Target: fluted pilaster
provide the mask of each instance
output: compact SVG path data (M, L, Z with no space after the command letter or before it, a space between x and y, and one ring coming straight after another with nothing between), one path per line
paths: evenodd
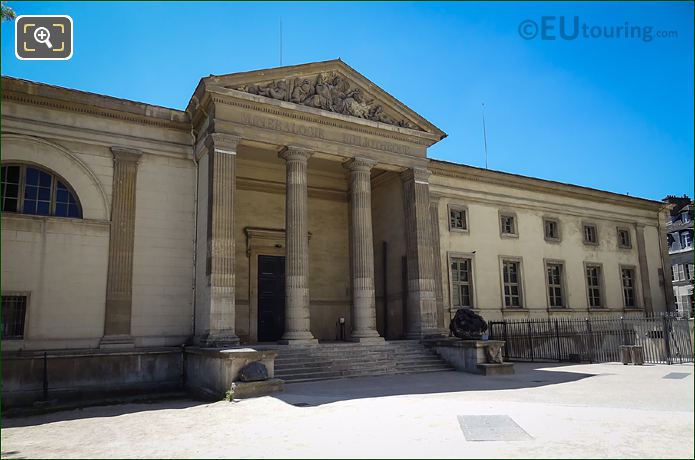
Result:
M443 281L443 275L441 259L440 238L439 215L439 197L434 197L430 196L430 203L431 240L433 259L433 268L435 284L435 296L437 308L437 324L440 330L444 333L448 330L448 316L444 304Z
M136 201L137 167L143 152L134 149L119 147L111 147L114 160L111 219L105 314L104 335L99 346L106 347L133 346L131 335L133 259Z
M285 284L286 295L285 316L285 331L280 342L293 344L317 342L310 330L309 285L308 209L307 180L307 164L311 154L308 150L294 147L284 147L279 156L286 161L286 261Z
M435 296L434 263L432 241L432 227L430 217L429 171L423 168L415 168L404 171L401 175L404 189L404 212L405 216L407 271L408 285L406 338L418 338L441 335L441 331L438 326L436 300Z
M210 296L209 331L203 342L208 346L225 346L239 344L239 339L235 332L235 249L234 226L234 198L236 185L235 164L237 147L239 142L238 137L217 133L213 133L206 138L209 160L207 234L208 247L207 256L207 268L210 286Z
M353 323L352 340L357 341L383 341L376 329L376 317L374 275L373 237L371 207L371 169L376 162L363 158L355 158L345 163L345 167L350 171L351 261L352 273L353 308Z

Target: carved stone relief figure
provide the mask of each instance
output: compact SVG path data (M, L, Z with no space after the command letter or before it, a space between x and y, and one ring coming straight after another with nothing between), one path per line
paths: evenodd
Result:
M278 100L288 101L306 106L392 125L416 129L421 129L404 119L398 120L387 114L382 106L375 104L373 100L367 101L364 94L360 88L351 88L349 83L344 77L336 72L318 74L314 80L306 78L297 78L288 81L280 80L258 85L245 85L231 88L241 91Z

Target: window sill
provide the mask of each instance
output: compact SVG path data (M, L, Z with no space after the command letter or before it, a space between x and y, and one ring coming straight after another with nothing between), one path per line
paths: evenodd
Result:
M517 307L504 307L502 310L503 313L507 312L511 313L522 312L527 312L531 311L527 308Z
M500 235L501 238L519 238L519 236L518 234L514 234L502 233Z
M544 240L548 243L556 244L561 243L561 239L557 238L551 238L545 237Z
M618 245L618 249L625 250L632 250L632 246L626 246Z
M597 242L589 242L585 241L582 243L586 246L591 246L598 247L599 245L599 243Z
M457 233L468 234L470 233L468 229L450 228L449 227L449 231L452 233Z

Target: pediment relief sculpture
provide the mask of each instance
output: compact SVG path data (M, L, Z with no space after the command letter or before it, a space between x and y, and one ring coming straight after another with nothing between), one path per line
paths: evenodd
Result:
M373 99L368 100L364 92L359 88L352 88L348 80L337 72L319 73L315 78L299 78L273 81L268 83L245 85L228 88L252 94L303 105L346 115L397 126L420 130L423 130L407 120L395 118L385 112L383 106L376 104Z

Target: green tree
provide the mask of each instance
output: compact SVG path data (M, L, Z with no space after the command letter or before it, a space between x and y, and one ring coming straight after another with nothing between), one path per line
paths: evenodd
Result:
M1 1L1 22L5 22L7 20L13 20L16 16L16 14L11 7L7 6L5 1Z

